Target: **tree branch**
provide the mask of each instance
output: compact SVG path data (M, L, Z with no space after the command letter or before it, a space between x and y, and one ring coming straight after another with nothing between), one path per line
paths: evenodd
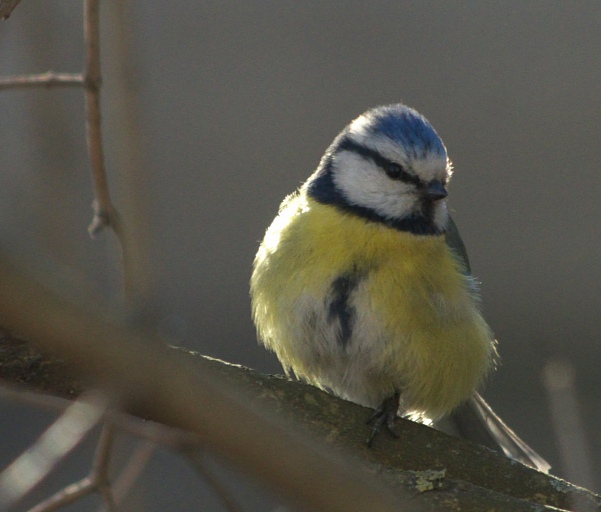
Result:
M318 510L357 512L372 509L385 512L398 510L398 496L345 457L331 454L321 443L300 434L287 422L283 422L271 413L254 408L216 372L223 365L212 362L198 366L186 357L168 350L149 334L134 330L115 318L109 321L85 308L71 303L17 270L7 259L0 255L0 316L6 325L60 358L76 361L77 372L107 391L129 412L197 434L201 448L209 449L234 467L261 480L292 502Z
M0 507L4 510L16 503L51 473L58 464L67 457L102 419L108 403L104 398L97 396L95 398L81 399L75 402L39 437L37 441L18 457L0 476ZM54 497L32 510L36 512L46 512L57 508L51 508L53 504L60 506L60 503L69 503L79 498L81 489L85 489L86 485L78 485L76 490L73 485L66 488L59 498ZM69 431L69 436L64 436L65 429ZM36 463L32 464L33 459Z
M85 53L83 74L49 72L39 74L12 76L0 78L0 90L31 87L83 87L85 95L87 145L91 163L94 198L93 204L94 216L88 229L89 235L94 236L107 226L111 226L119 239L123 250L125 250L122 232L122 223L119 215L111 201L105 167L103 149L101 126L100 94L101 78L100 51L99 0L84 0L84 33ZM19 1L13 0L0 0L0 18L7 18Z
M378 437L375 449L367 449L365 441L370 432L365 422L371 411L355 404L341 400L313 387L281 377L264 375L243 367L208 358L184 349L171 347L170 351L185 367L190 362L202 373L210 372L227 387L234 386L245 390L246 402L256 409L273 411L276 416L286 418L310 435L323 440L336 450L354 456L356 465L361 464L396 493L406 497L409 491L413 496L412 501L426 506L426 510L452 510L456 506L465 511L479 511L491 508L500 511L525 511L546 510L541 504L569 510L573 503L585 501L592 506L591 510L599 510L599 498L591 493L512 461L489 450L407 420L399 420L397 426L401 439L392 439L385 436ZM44 358L44 370L39 379L33 374L29 384L49 391L48 375L64 375L68 367L65 362ZM0 358L0 378L6 378L3 367L10 362L9 378L20 373L14 371L19 350L24 351L24 373L30 371L31 346L17 341L18 350L0 352L10 354L11 362ZM203 468L202 453L195 444L187 444L183 450L190 461L202 472ZM65 380L59 380L56 393L64 393ZM235 416L228 421L241 421Z
M20 0L0 0L0 19L5 20L9 18L12 12L20 2Z
M84 83L84 78L82 74L66 73L60 73L50 71L39 74L11 76L0 78L0 90L4 89L32 87L37 87L41 86L48 87L64 86L71 87L81 87Z
M86 128L88 149L90 158L95 199L93 203L94 215L93 220L88 229L89 235L94 236L107 226L111 226L117 235L121 239L121 224L118 220L118 215L111 201L105 167L103 149L101 125L100 92L101 81L100 50L99 0L84 0L84 34L85 52L84 77L86 116ZM122 247L124 242L120 240Z

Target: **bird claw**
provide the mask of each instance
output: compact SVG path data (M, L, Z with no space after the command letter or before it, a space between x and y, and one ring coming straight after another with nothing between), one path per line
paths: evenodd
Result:
M367 442L368 447L372 449L375 438L384 426L390 435L395 438L400 438L394 427L395 420L398 413L400 396L399 392L394 395L384 400L378 409L369 418L366 423L368 424L374 422L371 434Z

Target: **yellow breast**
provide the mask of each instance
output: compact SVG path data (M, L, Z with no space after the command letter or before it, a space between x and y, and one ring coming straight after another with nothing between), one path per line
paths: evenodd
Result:
M284 365L311 382L332 389L340 395L367 405L376 405L393 390L400 391L406 408L418 415L436 418L448 413L472 394L490 368L494 352L493 336L478 309L472 286L459 262L446 244L443 236L421 236L395 230L378 223L370 222L301 196L290 199L268 232L257 257L251 285L255 320L265 345L275 351ZM328 313L331 304L332 284L341 275L358 275L346 299L353 315L352 335L346 346L341 346Z

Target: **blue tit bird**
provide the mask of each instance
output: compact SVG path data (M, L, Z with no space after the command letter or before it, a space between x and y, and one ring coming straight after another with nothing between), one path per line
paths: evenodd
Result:
M481 313L477 284L472 276L465 248L446 206L447 188L453 169L442 140L425 117L403 104L373 108L354 120L338 135L322 157L318 167L298 191L285 198L256 255L251 282L252 311L260 341L277 355L287 374L292 373L299 378L350 401L376 409L370 444L382 426L392 431L396 415L434 424L444 419L454 432L500 451L513 458L547 472L549 465L522 441L499 419L477 392L497 360L494 336Z

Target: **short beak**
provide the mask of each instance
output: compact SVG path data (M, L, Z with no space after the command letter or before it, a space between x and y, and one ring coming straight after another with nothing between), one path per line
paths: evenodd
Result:
M448 195L447 191L443 183L439 181L432 181L428 186L425 191L425 195L429 200L436 201L443 199Z

